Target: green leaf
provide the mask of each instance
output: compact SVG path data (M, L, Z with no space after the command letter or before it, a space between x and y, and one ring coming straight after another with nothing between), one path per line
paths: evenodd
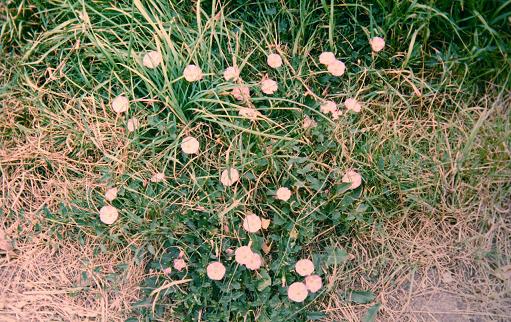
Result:
M362 291L352 290L354 291L346 292L343 297L346 301L353 302L359 304L365 304L369 303L375 299L375 294L370 291Z
M263 278L259 280L257 285L257 289L258 291L262 291L266 288L270 286L271 286L272 281L270 276L269 275L266 270L261 270L260 273L262 277Z
M326 265L330 266L337 265L344 262L348 258L348 254L343 248L339 247L334 247L336 248L330 248L327 252L327 254Z
M323 312L308 312L307 315L307 320L319 320L323 319L327 317Z
M372 322L376 321L377 314L379 311L381 305L382 304L378 303L369 308L365 315L362 318L362 322Z

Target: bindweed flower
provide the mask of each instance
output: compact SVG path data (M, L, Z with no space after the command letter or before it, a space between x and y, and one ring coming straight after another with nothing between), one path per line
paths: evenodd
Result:
M288 297L291 301L298 302L303 302L306 298L308 294L308 292L307 288L305 284L301 282L296 282L291 284L288 288L287 295L288 293Z
M189 82L193 82L201 80L203 78L203 74L201 68L197 66L192 64L193 65L188 65L185 69L183 73L184 78Z
M290 189L286 187L280 187L276 192L276 197L278 200L287 201L290 199L291 195L292 194Z
M104 206L100 209L100 220L104 223L108 225L110 225L114 223L118 218L118 211L115 207L108 205Z
M281 67L282 63L282 59L280 55L273 53L269 55L268 54L267 61L268 65L273 68L277 68Z
M132 132L138 129L140 125L139 120L136 118L130 118L127 122L127 128L129 132Z
M238 248L237 248L235 252L235 261L240 264L243 265L247 265L254 253L252 251L249 246L242 246Z
M298 274L302 276L306 276L311 275L314 271L314 267L313 262L307 259L300 259L295 265L295 269Z
M174 259L173 264L174 268L180 272L188 266L183 258L176 258L178 259Z
M331 52L324 52L320 54L319 59L320 63L327 66L335 62L336 60L336 59L335 55Z
M328 65L328 72L332 74L334 76L341 76L344 74L345 70L345 65L342 61L338 60L335 61Z
M342 114L342 112L338 109L337 109L331 113L332 115L332 119L335 120L339 119L339 118Z
M245 117L253 121L255 120L262 115L257 109L253 108L252 108L243 107L238 110L240 116Z
M237 182L239 179L239 173L237 169L233 168L228 168L230 169L225 169L221 174L220 180L223 185L226 186L230 186Z
M165 180L165 174L161 172L157 172L159 173L155 173L150 179L150 181L154 183L161 182Z
M182 151L186 154L196 154L199 152L199 148L200 146L198 141L195 137L191 136L188 136L183 139L181 145Z
M371 47L372 51L376 53L384 49L385 45L385 41L383 38L379 37L374 37L368 41Z
M120 95L118 96L112 100L111 104L112 108L115 112L121 114L119 113L127 112L129 107L129 105L130 103L128 98L122 95Z
M270 95L274 94L278 89L278 84L274 80L268 79L264 79L261 83L261 89L263 93Z
M361 111L361 104L356 99L352 98L347 98L344 104L347 110L349 110L358 113Z
M271 220L269 219L262 218L261 221L261 225L262 229L268 229L269 226L271 222Z
M220 280L225 276L226 270L225 266L220 262L211 262L207 267L207 276L212 280Z
M357 188L361 185L362 179L361 175L357 172L353 170L348 170L344 175L342 178L342 182L345 183L351 183L351 184L349 188L350 189L352 190Z
M316 275L310 275L305 278L305 284L308 290L312 293L314 293L320 290L322 286L322 281L320 276Z
M320 105L320 110L321 112L326 114L334 112L337 108L336 106L337 106L335 102L331 101L327 101Z
M224 71L223 75L225 80L227 81L231 80L235 81L236 80L239 78L240 71L239 70L236 66L232 67L227 67Z
M246 101L250 99L250 89L246 86L239 86L235 88L234 88L231 93L234 98L239 101Z
M160 52L156 51L151 51L147 53L146 53L143 58L143 65L148 68L153 69L159 66L162 62L162 56Z
M256 253L252 253L252 254L245 265L246 265L247 268L251 270L258 270L262 265L262 259L260 255Z
M171 274L172 270L172 269L171 267L167 267L163 269L163 273L166 275L167 275Z
M111 188L106 191L104 196L106 200L111 202L112 201L115 199L116 199L118 193L118 189L114 187L115 188Z
M255 233L261 229L262 225L262 223L260 217L254 214L247 214L243 222L243 227L247 232L251 233Z
M317 126L317 124L313 119L306 115L303 120L302 125L303 128L306 129L313 128Z

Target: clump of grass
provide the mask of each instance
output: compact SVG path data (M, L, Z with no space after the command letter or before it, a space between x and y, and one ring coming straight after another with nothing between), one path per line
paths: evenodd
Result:
M490 81L500 90L507 89L510 74L503 71L502 64L509 65L509 32L505 30L507 5L467 3L461 16L458 2L437 6L403 2L346 3L301 1L236 3L222 4L216 1L196 1L191 8L172 2L70 2L61 0L29 7L42 20L43 31L30 41L3 30L1 40L12 45L7 52L21 52L21 65L15 66L21 78L10 86L19 86L18 95L39 95L39 107L52 112L57 123L61 112L71 116L65 133L77 147L63 151L64 156L93 161L100 185L119 187L117 198L109 202L121 212L118 221L108 228L99 221L99 209L106 204L103 188L89 189L87 196L57 211L46 210L46 218L72 227L78 236L91 235L130 247L139 256L148 258L151 275L144 283L146 297L135 306L144 314L158 320L167 314L199 320L299 320L322 317L313 306L336 288L335 271L350 256L337 242L339 236L352 236L412 210L431 209L446 196L437 184L444 174L437 171L439 164L456 163L454 181L466 160L476 133L464 145L450 146L450 132L442 142L435 136L441 128L463 122L452 116L463 108L461 102L473 102ZM305 305L288 301L285 288L298 280L292 269L298 259L311 257L326 288L310 296ZM263 268L255 273L237 265L228 252L247 243L265 258ZM361 103L360 113L345 111L335 120L321 112L320 105L329 100L340 105L352 97ZM331 51L347 65L342 77L334 77L317 60L322 51ZM267 231L251 235L240 228L247 212L272 221ZM205 267L220 259L228 272L221 281L208 280ZM343 177L348 170L356 170L363 179L363 186L350 190ZM111 101L121 94L130 101L129 109L120 115L111 111ZM220 181L222 171L228 168L236 168L241 178L226 188ZM161 52L162 62L157 68L144 68L144 54L153 51ZM188 65L200 66L204 78L190 83L182 75ZM252 100L238 101L230 95L241 83L250 89ZM181 143L192 135L199 143L198 153L182 153ZM242 82L224 80L223 73L228 66L238 66ZM374 54L368 40L377 36L385 37L385 50ZM277 52L283 60L281 67L269 68L266 56ZM277 82L278 89L269 91L261 91L260 81L268 78ZM274 197L281 186L292 190L290 199L280 201ZM245 107L259 112L255 121L238 113ZM168 271L175 259L184 259L187 269ZM140 122L138 128L128 132L127 123L135 118ZM11 17L8 24L25 23L21 16ZM315 126L305 130L301 124L306 120ZM447 148L445 155L431 152ZM482 44L475 35L485 36Z

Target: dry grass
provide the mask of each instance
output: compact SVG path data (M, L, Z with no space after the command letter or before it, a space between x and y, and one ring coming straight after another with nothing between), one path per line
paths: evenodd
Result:
M37 98L21 99L21 95L10 95L1 99L0 130L0 170L1 176L0 211L4 214L0 219L0 262L0 321L122 321L131 313L131 302L138 300L140 282L144 277L144 263L136 261L131 249L120 249L90 237L80 241L66 237L66 226L59 225L58 231L64 239L56 239L55 234L46 233L54 223L43 218L41 210L46 208L51 212L56 211L61 204L70 205L76 196L90 198L95 189L101 191L104 187L97 169L110 163L104 154L120 160L127 151L127 141L121 138L124 130L113 125L113 121L95 112L99 110L86 101L68 100L58 114L47 110L40 110L30 102ZM82 104L81 113L72 108L73 104ZM116 169L122 168L123 162L116 162Z
M352 252L353 260L331 280L336 290L323 307L329 314L328 321L358 321L375 302L382 303L378 320L385 321L509 321L511 317L511 202L509 195L509 184L511 177L509 162L511 155L504 137L501 144L498 136L510 132L509 115L510 96L495 100L496 95L483 97L477 106L464 108L453 115L449 123L420 124L404 119L393 127L398 128L405 123L410 123L409 132L400 131L399 136L404 146L408 146L407 140L416 140L413 129L421 128L422 133L431 133L427 139L431 147L429 153L433 160L440 160L442 152L465 151L465 155L458 154L450 156L451 162L437 162L434 170L440 177L426 169L414 171L417 175L413 180L419 180L429 191L439 191L439 202L431 205L421 199L421 189L401 192L400 200L415 200L415 206L401 209L398 216L394 219L372 227L363 236L341 242ZM350 289L371 291L378 296L375 301L367 305L356 305L347 302L339 295ZM438 142L433 132L423 127L436 127L451 147L443 150L435 147ZM462 135L448 137L453 128ZM456 160L470 160L466 165ZM469 144L471 149L462 149Z

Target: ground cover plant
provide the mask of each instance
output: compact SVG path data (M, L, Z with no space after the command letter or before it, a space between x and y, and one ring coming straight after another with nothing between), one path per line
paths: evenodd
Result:
M363 320L374 321L383 302L368 288L346 286L342 273L356 269L353 239L405 217L456 222L442 210L476 204L480 197L479 182L487 180L488 203L502 210L509 204L509 155L510 9L510 1L170 1L22 1L2 4L3 90L3 106L12 120L2 127L2 172L6 178L22 167L43 177L60 176L87 180L58 206L36 209L38 225L57 238L100 241L96 251L107 254L116 248L129 249L147 274L141 284L140 300L132 305L132 319L196 321L299 321L332 317L325 305L335 296L345 302L364 305ZM13 158L17 138L42 133L53 138L44 157ZM509 252L492 248L491 265L499 268L509 264ZM6 223L16 221L24 206L4 209ZM10 103L14 97L29 109ZM17 198L6 188L5 199Z

